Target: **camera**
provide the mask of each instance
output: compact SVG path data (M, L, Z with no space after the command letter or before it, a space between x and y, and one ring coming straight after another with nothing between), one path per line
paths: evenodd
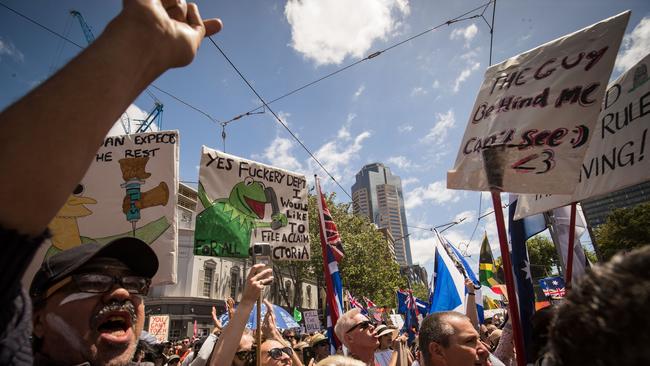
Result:
M262 263L268 266L272 265L271 264L271 245L268 243L254 243L251 249L254 264Z

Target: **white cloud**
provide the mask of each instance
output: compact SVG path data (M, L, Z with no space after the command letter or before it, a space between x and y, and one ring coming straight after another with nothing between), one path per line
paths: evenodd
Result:
M357 90L354 94L354 99L358 99L361 96L365 89L365 85L363 83Z
M323 145L315 152L315 156L336 179L340 181L346 170L349 166L358 156L359 151L362 149L364 141L372 135L369 131L364 131L355 137L352 143L348 142L340 143L338 139L328 142ZM320 170L316 163L310 160L309 163L311 171Z
M449 130L454 127L455 123L455 118L453 110L449 109L445 114L437 113L437 118L435 124L431 129L427 135L420 141L425 142L433 142L439 144L443 142L446 138Z
M419 183L419 179L416 177L408 177L401 180L403 188L404 187L412 184Z
M387 161L388 164L395 166L401 169L407 170L408 169L413 168L416 166L409 159L404 156L394 156L388 158Z
M302 164L293 156L292 151L295 145L293 141L289 139L280 137L276 137L264 151L261 157L270 164L274 166L293 171L297 171L299 172L303 170Z
M464 39L465 43L464 47L469 48L470 43L477 34L478 32L478 27L473 23L468 26L464 28L460 28L454 29L450 35L450 40L460 39Z
M415 87L411 92L411 96L420 96L428 94L428 91L425 89L421 87Z
M288 0L285 9L285 15L291 27L292 40L290 46L318 65L333 64L339 64L348 56L359 58L365 56L370 49L374 41L386 39L396 31L400 25L400 19L409 14L410 10L408 0L358 0L354 1L340 0L321 1L317 0Z
M453 91L454 93L458 93L461 83L463 83L474 71L478 70L480 66L480 62L476 62L467 67L467 68L463 69L460 74L456 79L454 83Z
M3 55L7 55L17 62L24 62L24 56L22 52L18 49L15 46L12 42L3 40L0 36L0 58L1 60Z
M409 132L413 130L413 126L408 124L403 124L398 126L398 130L400 133Z
M350 140L351 136L350 131L350 126L352 121L356 118L356 114L354 113L349 113L347 117L346 121L337 133L337 137L342 140Z
M436 89L440 87L440 84L438 80L437 79L435 80L434 81L432 85L432 88Z
M457 191L449 190L446 187L446 181L436 181L424 187L420 186L406 193L405 204L405 209L413 209L429 201L439 204L451 202L457 202L459 198Z
M619 71L625 71L631 68L647 54L650 49L650 16L645 16L632 31L631 33L625 35L621 46L621 50L616 60L615 68Z

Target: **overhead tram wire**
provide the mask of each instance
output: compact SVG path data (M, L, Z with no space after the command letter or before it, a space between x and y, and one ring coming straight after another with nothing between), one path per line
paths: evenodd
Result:
M1 2L0 1L0 6L6 9L31 23L61 39L64 40L80 49L84 49L85 47L79 44L68 37L40 23L34 19L12 8ZM206 113L175 96L168 92L161 89L153 84L150 84L150 86L182 103L187 106L205 115L210 119L214 121L214 119ZM159 103L159 99L147 88L144 90L147 94L154 102Z
M294 94L300 91L320 82L359 64L374 58L388 51L412 40L435 30L445 25L450 25L461 21L473 19L481 17L484 19L483 14L490 4L495 2L497 0L492 0L475 8L435 26L394 44L382 50L374 52L363 58L348 65L334 71L306 84L290 91L267 102L267 106L271 104ZM483 8L483 13L467 17L465 16L472 13L482 8ZM247 113L256 111L263 107L262 106L249 110Z
M309 155L321 168L351 200L353 200L351 195L335 178L315 156L306 146L280 118L270 107L266 101L261 96L244 76L225 53L217 44L212 37L207 37L211 42L233 68L246 84L262 103L265 108L274 116L277 122L281 124ZM251 113L255 110L246 113Z

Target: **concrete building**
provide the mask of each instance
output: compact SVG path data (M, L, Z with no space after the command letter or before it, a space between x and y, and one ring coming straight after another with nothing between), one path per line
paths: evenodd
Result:
M211 308L216 305L218 314L225 313L225 300L231 296L237 303L240 299L245 280L251 266L251 261L242 259L209 257L193 254L193 232L198 199L196 190L182 183L180 183L177 206L178 212L178 243L177 284L154 286L145 301L147 315L170 314L169 339L177 339L193 335L195 320L199 335L206 335L212 328ZM286 305L282 300L280 292L286 290L290 298L295 292L294 282L288 277L275 275L282 278L284 283L281 287L277 282L272 284L266 297L275 304ZM302 303L300 307L306 309L315 309L317 305L317 286L313 280L302 283Z
M645 202L650 202L650 181L648 181L598 197L585 200L581 202L583 212L589 226L594 228L604 223L613 209L632 207Z
M392 174L389 168L380 163L373 163L364 166L356 175L356 182L352 187L353 209L355 214L366 216L380 228L387 228L393 236L395 259L401 265L411 265L412 261L410 247L401 181L400 177Z

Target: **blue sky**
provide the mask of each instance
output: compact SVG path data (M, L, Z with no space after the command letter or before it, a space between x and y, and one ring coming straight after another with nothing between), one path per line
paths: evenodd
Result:
M444 233L464 250L476 223L479 193L445 190L446 171L451 168L473 103L489 60L490 30L480 17L439 28L271 105L290 127L349 192L356 172L366 163L382 161L403 179L409 226L428 228L463 217L467 220ZM483 1L395 0L302 0L276 1L241 0L237 1L198 1L203 17L221 17L225 29L213 38L265 99L269 100L480 5ZM585 0L519 1L498 1L496 12L493 63L500 61L630 8L632 13L613 78L650 51L650 3L646 0L625 1ZM31 89L80 50L0 6L0 108L4 108ZM217 121L226 121L261 104L213 46L205 40L194 63L185 68L170 70L154 84L208 113ZM270 113L241 118L227 126L226 152L297 171L326 176L273 117ZM222 150L221 126L159 91L152 90L164 105L162 129L179 129L181 136L180 180L196 182L201 144ZM119 1L30 1L0 0L5 4L81 44L86 44L80 27L69 15L69 10L79 10L97 36L121 7ZM429 231L411 228L412 257L430 271L433 255L433 238ZM499 252L493 215L481 220L467 251L476 263L483 230L488 230L494 252ZM144 94L134 103L146 112L153 107L153 100ZM340 201L349 200L332 182L324 179L324 190L336 192ZM491 209L488 195L484 195L483 213ZM485 14L490 20L491 6Z

